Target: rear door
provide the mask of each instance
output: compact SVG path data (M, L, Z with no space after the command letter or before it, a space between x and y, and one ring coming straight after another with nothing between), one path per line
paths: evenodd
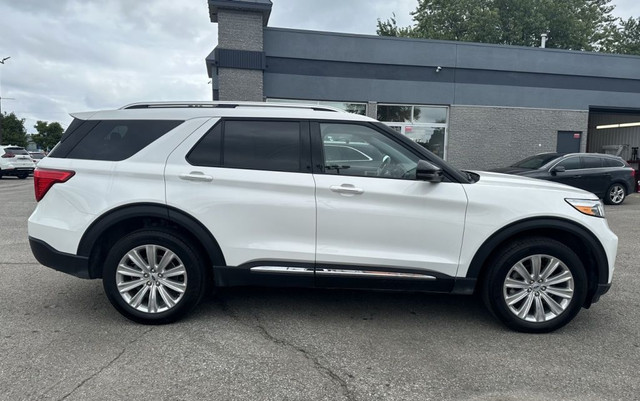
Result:
M604 168L602 158L595 155L581 155L583 169L582 170L579 178L577 179L578 183L576 186L596 194L601 197L603 196L607 189L611 180L611 169Z
M431 183L415 180L415 170L419 157L387 134L367 124L325 122L312 124L313 161L316 169L317 229L316 283L321 286L340 287L411 288L448 291L457 270L462 241L467 198L461 184L454 182ZM366 157L354 155L354 161L343 157L336 161L335 146L347 146L360 150Z
M228 266L239 268L245 272L283 274L279 277L298 275L296 285L313 285L313 265L315 254L315 184L311 173L308 123L294 120L238 120L230 119L209 123L188 138L169 157L165 171L167 203L193 216L211 232L220 245Z

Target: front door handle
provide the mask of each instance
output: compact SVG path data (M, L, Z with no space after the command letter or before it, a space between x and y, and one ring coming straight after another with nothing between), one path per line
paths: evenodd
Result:
M193 171L189 173L180 174L179 177L180 179L188 181L205 182L209 182L213 181L213 177L198 171Z
M355 195L359 195L364 193L364 190L356 187L350 184L343 184L339 186L330 186L330 190L334 192L342 194Z

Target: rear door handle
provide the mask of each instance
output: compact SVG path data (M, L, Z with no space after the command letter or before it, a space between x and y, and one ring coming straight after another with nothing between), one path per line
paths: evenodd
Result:
M330 190L337 193L352 195L359 195L364 193L364 190L356 187L350 184L343 184L339 186L330 186Z
M205 182L209 182L213 181L213 177L198 171L193 171L189 173L180 174L179 177L180 179L188 181Z

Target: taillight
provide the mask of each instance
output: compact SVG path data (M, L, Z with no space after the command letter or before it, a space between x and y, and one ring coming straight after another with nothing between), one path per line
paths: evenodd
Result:
M74 171L56 170L44 169L36 168L34 172L34 184L36 201L40 201L54 184L59 183L63 183L69 180L75 173Z
M11 158L15 156L13 153L8 152L4 154L0 157L5 158Z

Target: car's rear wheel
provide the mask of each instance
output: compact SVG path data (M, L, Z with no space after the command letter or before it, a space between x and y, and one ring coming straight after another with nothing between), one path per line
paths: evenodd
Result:
M149 324L158 324L169 323L179 319L196 306L205 291L205 264L198 252L171 232L157 229L151 230L142 229L124 237L115 244L109 252L104 265L103 274L103 285L108 298L114 307L127 318L140 323Z
M605 203L611 205L618 205L622 204L626 197L626 189L624 185L619 183L613 183L608 189L604 199Z
M27 173L22 173L24 174L19 174L18 177L20 179L25 179L27 178L29 174Z
M500 251L492 260L484 280L483 297L486 305L502 322L514 330L526 332L550 332L563 326L573 319L580 310L585 300L587 289L587 277L583 264L577 255L565 245L555 240L544 238L529 238L514 242Z

